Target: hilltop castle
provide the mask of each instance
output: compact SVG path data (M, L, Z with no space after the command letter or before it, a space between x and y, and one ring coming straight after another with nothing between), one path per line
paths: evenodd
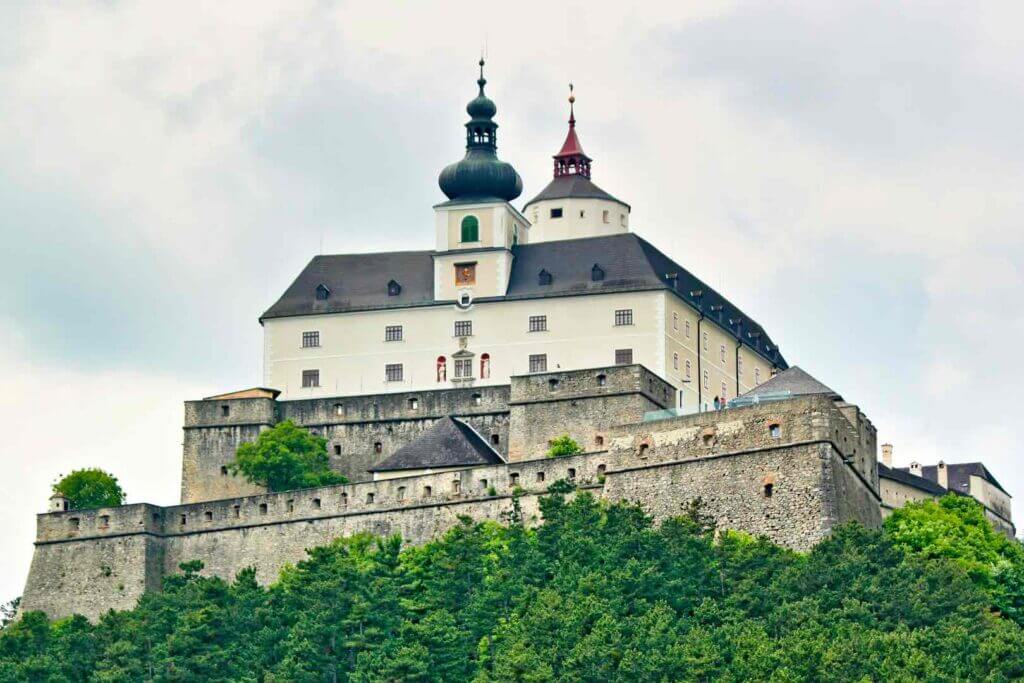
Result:
M227 578L252 565L263 583L274 580L283 565L303 559L306 549L358 531L400 535L409 543L425 542L463 519L505 519L516 501L526 522L540 523L537 498L559 479L606 499L636 501L659 520L673 515L698 496L720 526L761 534L792 548L805 550L846 520L876 527L892 504L882 499L875 428L862 411L797 367L790 368L763 327L629 228L629 205L597 187L577 133L572 96L567 138L554 159L554 178L521 212L511 204L523 189L514 167L497 159L496 105L485 95L482 60L478 94L467 106L466 157L442 170L439 183L448 200L434 206L434 250L315 257L264 316L265 386L186 402L180 506L137 504L107 509L70 511L59 495L38 519L36 550L21 606L58 617L77 612L94 619L109 608L129 608L183 561L202 559L206 572ZM332 467L350 478L351 484L271 494L228 471L238 445L285 419L326 438ZM551 440L565 433L583 446L582 455L545 458Z

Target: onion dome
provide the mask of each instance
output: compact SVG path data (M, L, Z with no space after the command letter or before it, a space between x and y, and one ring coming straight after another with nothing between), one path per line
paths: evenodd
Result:
M511 201L522 193L522 180L511 164L499 160L497 156L496 133L498 126L493 120L497 110L495 103L484 94L485 81L483 74L484 59L480 59L479 94L469 102L466 109L471 119L465 124L467 133L466 155L462 160L446 167L439 176L439 186L444 193L451 201Z

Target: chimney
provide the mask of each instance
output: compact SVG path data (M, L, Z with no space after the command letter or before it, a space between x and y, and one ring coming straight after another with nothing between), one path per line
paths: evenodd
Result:
M948 469L945 463L940 460L937 465L937 483L944 488L949 489L948 474Z
M892 465L893 445L886 443L881 446L882 454L882 462L891 469Z
M915 462L910 463L909 469L910 473L921 478L922 474L922 468L921 464L915 461Z

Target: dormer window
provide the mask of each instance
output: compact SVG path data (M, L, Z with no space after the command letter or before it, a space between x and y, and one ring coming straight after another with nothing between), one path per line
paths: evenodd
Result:
M538 284L542 286L552 285L553 278L551 274L546 269L542 269L538 275Z
M591 280L596 282L604 280L605 276L605 272L599 265L595 263L592 267L591 272Z
M470 215L463 218L461 224L461 242L479 242L479 222L476 216Z
M550 219L560 219L563 215L563 208L551 208L550 211Z
M388 296L398 296L401 292L401 286L398 282L394 280L390 280L387 286L387 290Z
M330 295L330 289L321 283L316 288L315 292L315 296L316 300L323 301L328 299Z

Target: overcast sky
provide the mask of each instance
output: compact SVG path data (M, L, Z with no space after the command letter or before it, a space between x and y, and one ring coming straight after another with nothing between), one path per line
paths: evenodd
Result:
M432 247L437 172L462 156L464 105L475 94L476 60L486 45L488 93L498 103L500 157L513 163L525 180L524 201L542 188L565 131L567 82L576 83L578 130L599 186L633 204L632 228L725 294L767 328L786 356L862 407L894 450L897 463L984 460L1012 495L1024 494L1021 423L1024 229L1024 60L1019 3L831 2L540 3L433 3L247 2L211 3L2 3L0 18L0 408L8 423L0 444L0 602L20 594L31 556L36 512L44 511L53 479L79 466L102 466L118 474L132 502L176 503L179 495L182 401L261 383L261 329L256 320L314 254Z

